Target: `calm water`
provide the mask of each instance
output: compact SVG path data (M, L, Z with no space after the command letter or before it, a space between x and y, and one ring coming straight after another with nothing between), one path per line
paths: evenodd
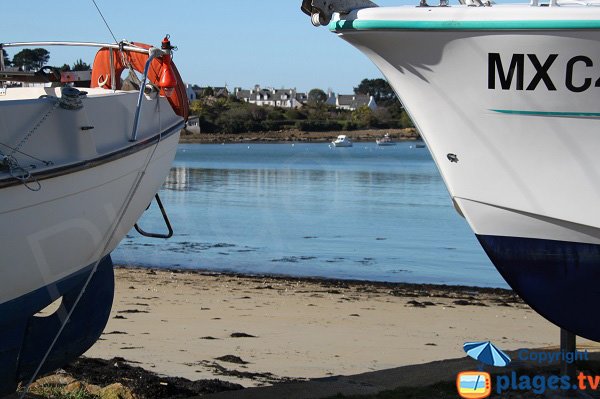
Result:
M168 241L144 238L132 231L113 254L114 263L233 271L247 273L265 273L400 282L423 282L506 287L465 222L454 210L440 176L427 150L412 148L415 143L403 143L393 147L378 147L373 143L360 143L351 148L331 148L326 144L275 144L181 145L172 170L160 194L175 228L175 236ZM145 230L164 230L157 208L153 207L142 219L141 224Z

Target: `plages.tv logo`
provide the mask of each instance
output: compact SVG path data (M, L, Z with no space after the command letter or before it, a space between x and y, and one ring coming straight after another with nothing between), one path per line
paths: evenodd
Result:
M481 371L465 371L458 374L456 382L457 390L460 397L466 399L483 399L490 396L492 389L491 377L489 373ZM510 364L511 360L508 356L489 341L483 342L468 342L463 345L463 348L468 355L479 362L482 370L484 365L502 367Z
M456 384L457 384L457 390L461 398L470 399L483 399L489 397L492 389L491 384L491 378L490 374L486 372L470 371L458 373Z

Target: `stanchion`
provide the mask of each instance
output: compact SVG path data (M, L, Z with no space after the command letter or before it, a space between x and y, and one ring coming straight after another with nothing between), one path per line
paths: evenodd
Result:
M561 328L560 333L560 349L562 353L576 353L576 335L566 330ZM576 381L576 366L575 362L567 362L563 355L561 362L561 375L570 377L570 381Z
M576 354L576 335L566 330L561 328L560 335L560 349L563 354L570 353ZM572 384L575 384L577 380L577 369L575 361L569 363L565 360L566 356L561 356L561 376L568 376ZM592 399L592 396L582 391L574 390L570 390L566 392L566 397L571 398L575 398Z

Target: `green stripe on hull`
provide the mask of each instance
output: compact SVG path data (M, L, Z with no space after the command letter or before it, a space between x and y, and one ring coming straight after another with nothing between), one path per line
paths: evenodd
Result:
M600 113L578 112L558 112L536 111L510 110L491 109L490 111L505 114L515 115L532 116L557 117L585 118L600 118Z
M535 30L580 29L600 29L600 20L509 20L487 21L458 21L454 20L440 21L417 21L395 20L340 20L329 23L329 29L334 32L353 30Z

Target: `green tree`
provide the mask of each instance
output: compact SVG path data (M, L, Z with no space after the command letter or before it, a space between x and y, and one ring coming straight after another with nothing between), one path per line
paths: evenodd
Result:
M7 52L5 51L7 50L2 49L2 54L5 67L6 66L10 66L11 64L11 62Z
M403 111L401 116L400 119L401 128L413 128L415 127L414 124L406 111Z
M221 127L221 132L226 133L239 133L243 132L248 131L248 122L252 122L252 118L250 110L246 107L242 106L237 106L227 110L220 115L217 120L217 124Z
M360 84L356 87L354 89L355 94L372 95L374 98L378 106L382 106L387 107L399 102L394 91L385 79L378 79L363 79Z
M73 64L72 71L86 71L91 70L91 66L83 61L82 59L79 59Z
M384 107L377 107L373 112L375 119L375 127L379 127L383 128L390 127L396 127L388 108Z
M280 121L285 119L284 110L280 108L276 108L268 107L272 109L270 109L267 115L267 119L270 120Z
M299 109L293 108L289 108L291 109L286 110L285 115L286 119L291 121L302 120L307 118L306 114Z
M192 114L199 115L202 111L203 105L201 101L197 100L194 100L190 102L190 110Z
M204 89L202 94L204 98L205 97L209 97L214 96L214 89L210 86L209 86Z
M319 106L325 103L327 99L327 95L323 90L315 88L316 89L312 89L308 94L308 98L307 101L309 105L314 106Z
M399 101L396 101L396 102L386 107L386 109L389 113L392 119L396 119L397 120L401 118L403 113L405 113L405 111L402 105Z
M249 107L251 114L252 119L255 121L261 122L267 119L269 113L266 107L260 107L255 105L249 104L248 103L247 107Z
M377 122L377 119L372 110L367 106L361 106L352 112L352 120L358 127L363 128L368 128L376 126Z
M35 49L24 49L16 54L14 56L12 61L14 66L20 67L26 70L38 70L44 66L48 62L50 58L50 53L46 50L42 48L37 48Z

